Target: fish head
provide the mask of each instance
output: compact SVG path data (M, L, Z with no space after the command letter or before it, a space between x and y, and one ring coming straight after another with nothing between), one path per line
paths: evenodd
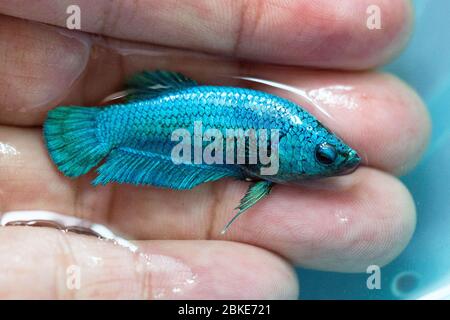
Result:
M272 168L274 167L278 170L272 170L270 174L263 174L259 166L246 166L244 170L249 176L260 178L277 183L297 184L305 180L316 179L349 174L355 171L360 164L361 159L357 152L349 146L341 139L321 124L316 120L311 120L309 126L295 129L280 138L277 150L277 156L273 158L279 160L278 165L269 164Z
M300 174L303 178L315 178L335 176L349 174L355 171L361 162L361 159L356 150L353 149L334 134L318 122L317 125L308 137L307 142L299 143L296 149L297 156L301 157L302 161L298 167Z

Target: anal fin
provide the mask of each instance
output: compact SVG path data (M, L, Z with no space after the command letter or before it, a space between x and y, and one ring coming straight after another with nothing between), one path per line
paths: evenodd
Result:
M91 184L96 185L100 184L104 185L111 182L126 183L138 185L150 185L167 188L176 189L190 189L201 183L213 181L226 177L238 177L238 173L229 168L209 165L185 163L175 164L170 157L150 152L129 148L119 148L112 151L105 162L97 169L98 175Z

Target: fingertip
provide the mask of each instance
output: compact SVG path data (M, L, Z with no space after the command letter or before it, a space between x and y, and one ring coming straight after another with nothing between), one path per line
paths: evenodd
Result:
M406 83L401 79L391 74L382 74L386 79L387 87L391 88L391 92L398 95L398 110L393 117L393 124L398 127L386 126L386 129L392 129L390 137L395 143L390 144L384 153L386 157L384 161L385 166L379 167L397 175L402 175L406 173L416 166L421 159L428 145L430 139L432 127L431 117L426 105L419 95ZM385 133L389 136L389 131Z
M359 102L362 108L356 112L348 115L354 122L352 128L353 132L344 132L345 128L342 128L344 137L348 137L349 142L358 150L362 150L365 155L365 164L397 175L404 174L413 168L419 161L425 150L429 140L431 129L431 122L429 113L421 98L404 82L394 75L385 73L378 73L358 89L360 95Z
M257 90L267 90L272 93L289 99L297 103L316 116L325 126L329 128L360 154L364 160L364 164L399 175L403 174L415 166L420 159L428 143L431 129L431 122L429 112L421 99L414 90L399 78L391 74L380 72L361 72L349 73L333 71L299 69L280 67L273 67L266 69L254 69L250 70L257 78L266 79L286 85L292 89L281 90L275 86L269 87L258 84L253 84Z
M266 250L246 244L227 241L193 241L191 246L184 246L184 250L177 249L177 255L193 261L194 269L198 271L203 282L209 284L210 291L206 293L199 290L194 293L194 297L204 299L223 299L232 297L234 299L297 299L299 294L299 282L292 266L280 257ZM210 255L206 257L205 253L209 251ZM197 249L203 246L203 250Z
M349 69L361 70L374 68L386 63L399 54L406 45L411 35L413 22L413 11L411 2L407 0L394 1L384 0L375 1L370 0L364 1L366 9L365 12L366 31L359 33L360 38L355 43L359 46L360 50L355 57L353 61L349 61ZM379 25L377 25L377 16L379 12Z
M169 240L141 241L134 243L133 250L113 242L92 237L43 227L2 227L0 231L0 297L16 299L200 299L296 299L298 294L298 287L296 275L292 267L280 258L262 249L247 245L223 241L175 241Z
M397 256L405 247L411 238L415 227L415 206L410 193L398 179L381 171L365 167L361 167L351 175L335 178L322 184L293 187L280 185L275 187L270 198L256 205L255 210L242 217L228 236L232 239L257 245L278 253L289 260L303 267L336 272L362 272L370 265L385 265Z
M288 50L282 51L287 55L292 52L291 61L298 60L300 65L328 68L359 70L373 68L386 62L398 53L404 47L408 40L411 32L413 19L411 3L407 0L396 1L382 0L349 0L334 2L325 0L310 2L300 2L291 11L293 20L289 27L299 29L300 35L296 41L290 41L287 46ZM302 26L295 23L294 17L302 17Z
M387 226L389 228L385 233L386 238L390 238L391 239L385 242L394 244L390 248L387 246L384 254L379 255L385 258L380 263L380 265L386 265L396 258L407 246L413 237L416 228L417 216L416 207L414 199L411 193L405 185L399 180L385 173L386 179L390 179L389 185L392 188L385 193L392 195L391 205L391 209L385 211L392 214L392 224Z
M347 208L343 210L336 209L331 211L337 213L334 219L326 219L330 222L321 258L314 262L314 266L326 271L353 272L364 272L368 266L373 265L383 266L389 263L401 253L410 241L415 230L416 218L416 213L414 201L409 191L400 180L384 172L367 168L361 168L355 178L355 183L351 188L351 193L348 198ZM323 255L326 250L328 242L328 250L331 249L335 252L328 257Z

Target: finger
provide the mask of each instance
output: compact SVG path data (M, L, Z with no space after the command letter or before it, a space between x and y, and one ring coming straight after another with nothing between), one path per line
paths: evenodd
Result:
M119 231L139 239L227 239L254 244L277 253L300 265L313 268L342 271L360 271L372 264L382 265L393 259L405 246L411 237L415 224L415 213L414 204L408 191L397 179L378 170L361 167L352 175L338 177L315 188L276 186L271 195L252 208L235 223L225 238L220 235L220 231L233 214L233 210L245 192L248 184L236 181L228 180L201 185L191 190L181 191L124 185L110 185L103 187L94 187L89 184L94 176L93 172L74 181L62 176L49 161L38 129L9 129L0 130L3 154L0 158L0 175L2 212L18 210L50 210L114 226Z
M0 56L0 86L0 122L8 124L41 124L48 110L59 104L95 104L114 91L119 89L126 76L141 69L169 69L181 71L203 83L250 86L284 96L304 106L364 156L365 163L377 168L401 174L415 164L425 147L430 129L428 114L421 101L406 85L392 76L370 73L351 73L312 71L295 68L246 65L214 58L195 55L181 51L160 51L143 46L130 46L122 42L109 41L108 47L98 46L90 47L84 38L69 37L45 27L29 28L21 22L8 19L18 26L1 30L16 30L7 40L6 53ZM297 94L243 81L231 80L231 76L248 75L285 83L301 91L331 116L325 117L302 97ZM26 46L28 52L19 59L14 55L14 48ZM42 39L52 39L50 44Z
M94 2L85 0L77 2L81 13L80 17L82 31L110 36L116 38L190 49L254 60L294 65L346 68L350 69L371 67L384 61L400 48L404 43L410 30L411 10L409 1L363 0L350 0L340 1L324 0L311 2L307 0L295 1L202 1L192 0L183 2L172 0L163 2L150 0L136 2L103 0ZM0 12L7 15L38 21L65 27L69 16L65 11L74 2L49 0L31 4L25 1L13 1L2 0L0 4ZM380 28L371 28L368 24L379 11Z
M283 260L268 252L251 246L222 241L156 241L138 242L139 252L134 252L109 242L99 240L93 237L76 235L46 228L22 227L5 227L0 229L0 298L18 299L295 299L298 295L297 279L292 269Z
M295 90L299 87L302 95L306 95L309 101L299 103L316 116L324 124L360 153L366 165L397 174L403 174L414 167L425 149L429 139L431 128L431 122L425 106L416 93L403 82L393 75L382 73L363 73L349 74L321 71L321 72L305 70L298 72L284 68L266 68L260 71L256 69L251 73L258 78L269 78L276 83L286 83ZM296 91L288 93L283 90L270 88L273 93L286 97L292 100L303 101ZM257 89L266 89L260 85L256 85Z

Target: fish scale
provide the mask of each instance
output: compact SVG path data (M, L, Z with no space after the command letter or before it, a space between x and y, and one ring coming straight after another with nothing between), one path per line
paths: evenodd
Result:
M201 85L179 73L167 71L143 72L133 76L126 84L126 95L124 103L101 107L60 106L50 111L44 125L44 138L51 158L61 172L69 177L75 178L86 173L105 159L98 169L94 185L116 182L176 189L190 189L199 184L228 177L242 180L247 179L254 180L238 207L238 212L228 225L240 215L269 194L274 183L296 183L302 180L349 173L359 164L360 159L356 152L323 125L312 115L292 101L265 92L244 88ZM202 137L208 129L218 130L224 140L218 143L235 158L238 150L227 145L227 138L236 138L230 129L240 130L244 133L251 129L260 135L263 129L266 134L266 143L270 140L268 156L270 163L262 163L260 153L257 163L216 163L196 162L192 153L191 158L176 162L171 151L181 142L172 140L172 134L182 128L191 140L186 142L195 144L197 139L201 138L201 151L213 148L215 156L221 150L210 146L211 141ZM249 139L245 151L245 161L261 147L258 139L252 146ZM196 132L195 124L201 124L201 133Z
M193 122L201 119L204 129L215 128L222 130L226 138L226 133L225 129L242 128L264 129L283 128L281 122L275 116L271 122L270 119L274 109L270 104L265 113L260 112L266 105L258 105L247 99L249 93L256 100L261 93L247 89L236 88L237 92L230 96L231 100L226 103L215 98L218 96L222 97L227 89L226 87L204 87L184 89L185 92L169 93L154 100L114 106L104 111L98 115L102 140L114 146L119 145L125 141L134 142L139 142L144 139L150 146L153 140L162 138L169 142L172 132L178 128L185 128L193 132ZM116 119L123 119L125 113L128 123L120 122ZM156 123L160 126L149 126L149 123ZM199 100L200 94L206 97ZM127 126L131 126L131 130L127 130Z

